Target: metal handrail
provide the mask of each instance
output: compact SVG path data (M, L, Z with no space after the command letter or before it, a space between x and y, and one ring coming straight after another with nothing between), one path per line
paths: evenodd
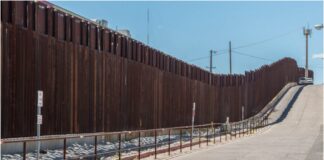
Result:
M228 123L212 123L194 126L198 131L198 135L192 135L192 132L187 132L191 134L186 136L190 138L187 143L183 144L182 141L184 141L183 134L183 130L191 129L192 126L186 126L152 129L131 131L109 132L103 132L90 134L70 135L67 136L49 137L37 139L33 137L32 139L8 139L2 140L2 144L11 143L23 143L23 159L26 159L26 155L27 151L26 148L27 142L43 141L50 140L63 140L63 159L73 159L89 157L96 157L113 153L120 159L122 158L122 152L129 151L138 151L138 155L130 155L132 156L136 156L139 160L143 154L141 151L143 149L154 149L151 154L155 154L155 158L159 153L157 152L168 152L169 156L171 151L180 149L181 153L183 148L190 147L191 150L193 145L200 145L205 142L208 147L209 142L216 143L216 137L219 137L221 142L225 135L225 141L228 141L228 134L231 140L233 135L236 137L238 129L238 134L250 134L255 133L256 130L261 127L266 126L267 122L267 116L263 116L261 117L251 117L247 119L241 121ZM67 157L67 143L66 145L67 140L75 138L84 138L88 137L94 137L94 154L75 156L77 157ZM102 153L97 153L97 136L110 136L112 135L118 136L118 140L115 142L118 143L117 147L112 150L107 151ZM137 133L138 143L135 147L125 148L121 148L121 143L125 142L125 138L124 140L121 139L121 135L126 134L136 134ZM141 133L154 133L154 143L152 143L141 145L141 138L144 137ZM166 132L165 136L168 135L167 141L163 142L157 142L157 137L162 136L157 134L159 132ZM170 140L171 132L177 130L180 132L172 135L178 135L180 138ZM171 148L171 144L179 142L179 145L173 146ZM207 134L203 135L200 133L203 129ZM158 146L166 146L158 151ZM198 138L198 142L192 140ZM219 129L218 134L216 131L217 127ZM202 141L201 137L205 137ZM209 132L211 128L213 131Z

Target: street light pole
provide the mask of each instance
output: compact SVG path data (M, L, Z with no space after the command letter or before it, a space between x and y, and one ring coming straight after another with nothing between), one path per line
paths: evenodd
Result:
M303 32L305 36L306 40L306 56L305 71L305 77L308 77L308 38L311 34L311 29L307 28L308 29L304 28L303 27Z

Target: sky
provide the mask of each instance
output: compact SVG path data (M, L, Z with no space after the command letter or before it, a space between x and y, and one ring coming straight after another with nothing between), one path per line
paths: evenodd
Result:
M319 1L308 2L294 1L250 2L237 1L227 2L220 1L194 2L172 2L168 1L160 2L151 2L145 1L137 2L97 1L99 2L71 1L54 1L52 3L90 19L104 19L108 21L108 27L114 29L128 29L131 33L132 38L147 43L147 33L149 33L149 45L170 55L207 70L209 65L209 52L211 49L217 51L213 58L214 68L213 72L225 74L229 73L229 58L228 49L230 40L232 45L232 73L241 74L249 70L254 70L266 64L270 64L284 57L290 57L295 59L300 67L305 66L305 37L303 34L303 27L308 27L312 29L312 34L309 40L309 66L315 73L314 81L317 85L323 83L323 59L317 58L318 54L323 54L323 29L321 31L314 29L314 25L323 23L323 2ZM149 23L147 23L147 10L149 10Z

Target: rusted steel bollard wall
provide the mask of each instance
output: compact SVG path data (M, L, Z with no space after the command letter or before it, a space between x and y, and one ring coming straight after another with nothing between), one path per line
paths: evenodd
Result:
M101 132L159 128L191 125L192 103L195 102L197 106L195 124L202 124L224 122L228 116L231 122L241 120L242 106L245 108L244 117L248 118L260 111L278 92L286 83L296 81L300 75L302 69L298 68L295 60L286 58L241 75L218 75L212 74L196 66L191 65L148 46L134 39L126 37L108 28L104 28L93 23L55 8L49 3L40 1L36 2L23 2L1 1L1 44L2 69L1 74L2 97L1 122L2 128L1 133L3 138L16 137L34 136L36 127L36 90L44 90L44 98L42 135Z

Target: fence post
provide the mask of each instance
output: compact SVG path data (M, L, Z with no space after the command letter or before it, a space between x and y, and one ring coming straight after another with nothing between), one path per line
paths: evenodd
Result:
M252 123L250 119L249 121L249 130L251 135L252 133L252 126L251 128Z
M199 148L201 146L200 133L200 128L198 128L198 134L199 138L198 136L199 144Z
M66 138L64 138L63 145L63 159L66 159Z
M239 138L241 138L241 131L242 127L241 126L241 122L238 123L239 129Z
M253 135L255 132L256 127L255 126L256 122L255 124L255 120L254 117L252 123L253 131Z
M139 130L138 135L138 159L140 159L141 151L141 138L140 140L141 136L141 132Z
M247 121L245 121L244 124L244 133L245 131L244 135L246 136L248 132L247 126L248 128L247 124Z
M168 155L170 155L170 142L171 144L170 140L171 142L170 134L170 130L172 129L169 129L168 132Z
M214 125L212 122L213 135L214 137L214 145L216 142L216 137Z
M180 129L180 152L182 152L182 129Z
M220 126L219 132L220 138L220 142L222 142L222 126Z
M118 159L121 160L121 133L119 133L118 136L119 143L118 148Z
M234 129L235 128L234 132L235 136L235 140L237 136L236 134L237 132L237 123L235 121L234 127L235 125Z
M226 125L225 136L225 141L227 141L227 136L228 132L227 134L228 130L228 125Z
M97 156L97 136L95 136L95 143L94 148L95 160Z
M190 138L191 136L190 141L190 150L192 150L192 140L193 136L193 132L194 131L190 132Z
M155 128L155 135L154 133L155 137L155 141L154 139L155 145L155 152L154 150L155 154L155 160L157 157L157 130Z
M230 123L230 133L229 131L230 135L230 140L232 140L232 125L234 124Z
M207 147L208 145L208 140L209 142L208 136L208 132L209 128L207 126L207 139L206 137L207 141L206 144L207 142Z
M24 141L23 144L23 160L26 160L26 141Z

